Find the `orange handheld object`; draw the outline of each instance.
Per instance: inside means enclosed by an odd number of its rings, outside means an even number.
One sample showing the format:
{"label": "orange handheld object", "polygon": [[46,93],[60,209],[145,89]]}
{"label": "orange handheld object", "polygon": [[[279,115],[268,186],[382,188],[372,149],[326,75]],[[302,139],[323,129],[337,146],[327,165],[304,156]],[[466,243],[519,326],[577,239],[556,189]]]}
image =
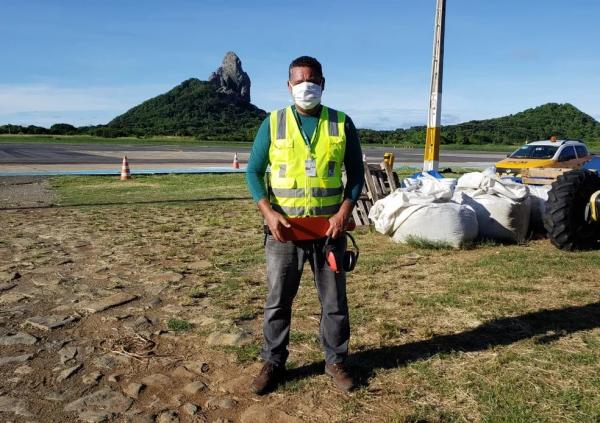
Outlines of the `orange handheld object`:
{"label": "orange handheld object", "polygon": [[[289,218],[288,221],[292,227],[288,228],[282,227],[282,234],[285,240],[290,241],[302,241],[319,239],[327,236],[326,233],[329,228],[329,222],[328,218],[322,217],[304,217],[302,218]],[[353,230],[356,226],[354,220],[350,219],[348,226],[346,230]]]}

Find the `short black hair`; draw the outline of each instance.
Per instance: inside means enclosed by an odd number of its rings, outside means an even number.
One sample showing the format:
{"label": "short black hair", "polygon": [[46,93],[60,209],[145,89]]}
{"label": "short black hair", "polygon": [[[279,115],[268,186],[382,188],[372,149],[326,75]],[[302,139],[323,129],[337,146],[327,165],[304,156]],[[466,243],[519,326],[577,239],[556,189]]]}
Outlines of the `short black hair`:
{"label": "short black hair", "polygon": [[321,64],[318,60],[313,57],[307,56],[300,56],[292,61],[289,66],[289,78],[291,78],[291,72],[292,68],[297,67],[308,67],[317,73],[319,77],[323,78],[322,68]]}

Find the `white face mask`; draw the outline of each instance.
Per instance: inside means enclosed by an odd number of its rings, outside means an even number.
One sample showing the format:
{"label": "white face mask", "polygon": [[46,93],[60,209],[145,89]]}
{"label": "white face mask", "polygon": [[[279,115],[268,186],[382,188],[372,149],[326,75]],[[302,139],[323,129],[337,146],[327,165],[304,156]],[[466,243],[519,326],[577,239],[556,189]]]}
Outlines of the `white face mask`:
{"label": "white face mask", "polygon": [[292,96],[295,104],[305,110],[309,110],[315,107],[320,104],[321,100],[322,93],[322,89],[320,85],[314,83],[308,82],[303,82],[296,85],[292,86]]}

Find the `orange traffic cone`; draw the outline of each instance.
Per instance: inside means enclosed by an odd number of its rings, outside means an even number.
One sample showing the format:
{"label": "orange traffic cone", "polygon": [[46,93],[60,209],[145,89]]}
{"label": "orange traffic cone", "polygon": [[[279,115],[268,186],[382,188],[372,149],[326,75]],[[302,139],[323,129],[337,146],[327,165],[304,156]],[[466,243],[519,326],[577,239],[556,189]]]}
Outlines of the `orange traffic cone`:
{"label": "orange traffic cone", "polygon": [[124,155],[123,159],[120,179],[123,180],[127,180],[131,178],[129,166],[126,155],[125,157]]}
{"label": "orange traffic cone", "polygon": [[233,163],[233,168],[235,169],[239,169],[240,167],[237,153],[234,154]]}

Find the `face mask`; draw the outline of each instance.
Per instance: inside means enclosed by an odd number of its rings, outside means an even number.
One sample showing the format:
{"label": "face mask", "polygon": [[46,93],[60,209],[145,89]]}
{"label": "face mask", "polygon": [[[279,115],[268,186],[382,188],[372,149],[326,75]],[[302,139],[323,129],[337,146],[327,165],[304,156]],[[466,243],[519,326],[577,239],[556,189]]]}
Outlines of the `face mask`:
{"label": "face mask", "polygon": [[300,107],[305,110],[308,110],[313,108],[320,104],[321,100],[322,90],[321,86],[317,84],[309,82],[302,82],[302,83],[292,86],[292,96],[296,105]]}

